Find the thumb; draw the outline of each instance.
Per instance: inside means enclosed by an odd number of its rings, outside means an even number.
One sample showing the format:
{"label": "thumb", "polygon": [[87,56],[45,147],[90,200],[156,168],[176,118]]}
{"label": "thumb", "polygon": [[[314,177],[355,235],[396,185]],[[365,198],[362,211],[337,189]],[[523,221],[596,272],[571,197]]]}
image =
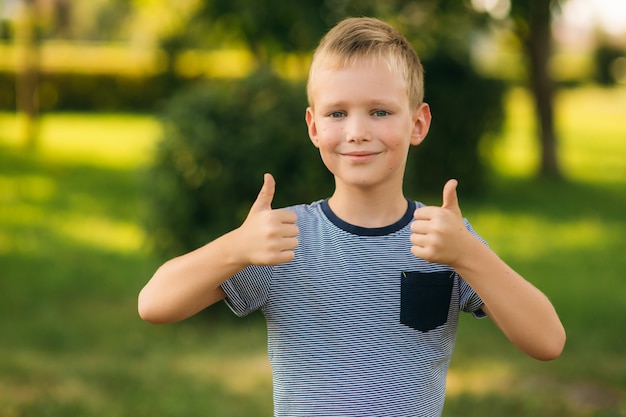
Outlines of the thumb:
{"label": "thumb", "polygon": [[267,210],[271,210],[271,204],[274,196],[275,190],[275,181],[272,175],[268,173],[264,174],[264,182],[262,187],[257,197],[250,210],[250,213],[254,212],[258,212]]}
{"label": "thumb", "polygon": [[454,179],[450,179],[445,183],[443,190],[443,201],[442,208],[451,209],[455,210],[460,211],[456,189],[458,184],[458,181]]}

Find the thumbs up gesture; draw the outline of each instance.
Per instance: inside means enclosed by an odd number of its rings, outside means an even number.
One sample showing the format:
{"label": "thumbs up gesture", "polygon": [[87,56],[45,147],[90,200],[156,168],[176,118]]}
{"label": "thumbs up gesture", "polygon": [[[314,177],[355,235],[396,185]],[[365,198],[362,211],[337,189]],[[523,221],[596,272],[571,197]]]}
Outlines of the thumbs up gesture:
{"label": "thumbs up gesture", "polygon": [[441,207],[429,206],[416,209],[414,216],[414,221],[411,225],[412,234],[410,239],[412,243],[411,251],[415,256],[430,262],[445,264],[452,266],[459,260],[468,237],[473,237],[465,227],[458,201],[456,190],[458,182],[450,179],[445,185],[443,191],[443,203]]}
{"label": "thumbs up gesture", "polygon": [[240,229],[243,233],[242,245],[240,249],[248,264],[255,265],[275,265],[291,261],[295,256],[294,250],[298,244],[297,238],[299,230],[295,224],[297,217],[294,212],[287,210],[274,210],[271,206],[275,191],[275,180],[271,174],[265,174],[263,185],[245,220]]}

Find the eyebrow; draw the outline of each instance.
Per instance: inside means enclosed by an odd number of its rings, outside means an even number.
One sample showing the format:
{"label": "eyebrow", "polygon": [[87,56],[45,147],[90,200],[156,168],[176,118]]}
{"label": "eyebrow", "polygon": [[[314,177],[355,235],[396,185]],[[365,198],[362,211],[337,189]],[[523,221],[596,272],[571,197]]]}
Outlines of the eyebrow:
{"label": "eyebrow", "polygon": [[[377,99],[375,100],[371,100],[366,103],[368,107],[386,107],[384,108],[392,107],[396,107],[399,105],[395,101],[391,100],[381,100]],[[325,108],[341,108],[345,107],[350,102],[347,100],[337,100],[336,101],[322,102],[318,105]]]}

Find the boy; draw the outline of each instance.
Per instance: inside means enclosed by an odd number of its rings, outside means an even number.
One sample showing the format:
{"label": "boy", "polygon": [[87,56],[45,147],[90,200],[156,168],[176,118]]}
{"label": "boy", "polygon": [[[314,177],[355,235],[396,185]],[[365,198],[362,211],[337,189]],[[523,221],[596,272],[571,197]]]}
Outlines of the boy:
{"label": "boy", "polygon": [[423,74],[419,58],[403,36],[384,22],[368,18],[350,18],[339,23],[323,38],[314,56],[307,89],[310,107],[305,110],[309,136],[335,179],[335,192],[326,200],[275,211],[271,206],[276,186],[272,176],[265,173],[263,186],[243,225],[194,251],[164,263],[139,295],[139,313],[144,320],[157,323],[181,321],[223,298],[238,316],[261,308],[268,325],[268,352],[273,371],[275,416],[440,416],[443,407],[446,374],[452,353],[460,310],[490,317],[516,346],[532,357],[546,361],[560,356],[566,335],[553,306],[544,295],[492,253],[461,216],[454,179],[444,185],[442,207],[427,207],[406,199],[401,191],[408,147],[419,145],[428,133],[431,117],[429,107],[423,100]]}

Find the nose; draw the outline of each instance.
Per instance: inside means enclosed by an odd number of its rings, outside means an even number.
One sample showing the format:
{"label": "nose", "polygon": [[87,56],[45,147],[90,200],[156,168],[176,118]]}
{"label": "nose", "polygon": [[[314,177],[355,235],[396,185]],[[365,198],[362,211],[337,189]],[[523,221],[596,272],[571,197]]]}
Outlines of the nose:
{"label": "nose", "polygon": [[356,115],[350,115],[347,122],[345,126],[345,140],[348,142],[358,143],[371,140],[371,135],[369,127],[366,118]]}

